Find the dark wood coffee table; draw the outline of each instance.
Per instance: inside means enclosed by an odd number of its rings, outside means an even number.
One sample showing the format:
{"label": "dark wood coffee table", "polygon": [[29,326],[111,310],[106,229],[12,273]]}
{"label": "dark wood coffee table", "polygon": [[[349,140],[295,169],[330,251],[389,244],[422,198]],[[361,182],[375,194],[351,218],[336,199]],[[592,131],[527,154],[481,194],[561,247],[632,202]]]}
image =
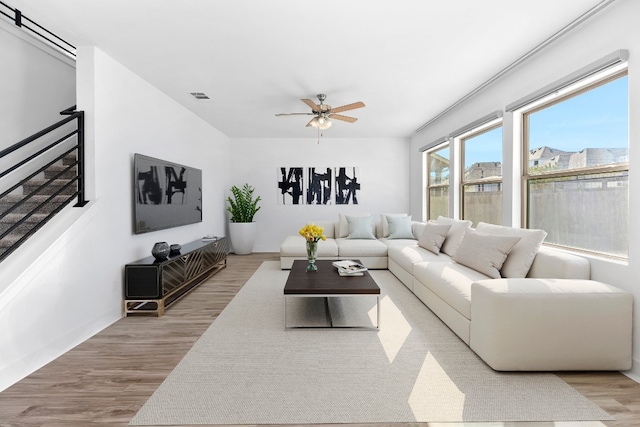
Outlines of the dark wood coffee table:
{"label": "dark wood coffee table", "polygon": [[285,328],[309,328],[305,326],[287,326],[287,300],[292,297],[324,297],[326,309],[330,317],[330,311],[328,307],[328,298],[335,297],[376,296],[377,320],[374,328],[358,326],[333,326],[332,321],[329,327],[348,328],[362,328],[379,330],[380,326],[380,289],[367,270],[362,276],[340,276],[336,268],[332,264],[333,260],[317,260],[318,271],[306,273],[306,268],[309,262],[305,260],[295,260],[284,288],[284,318]]}

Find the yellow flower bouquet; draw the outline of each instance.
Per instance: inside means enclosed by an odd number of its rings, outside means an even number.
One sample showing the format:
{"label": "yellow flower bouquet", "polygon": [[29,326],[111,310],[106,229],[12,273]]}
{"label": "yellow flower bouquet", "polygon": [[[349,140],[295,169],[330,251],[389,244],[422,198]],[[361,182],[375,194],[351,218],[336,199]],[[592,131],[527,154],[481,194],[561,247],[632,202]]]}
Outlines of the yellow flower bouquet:
{"label": "yellow flower bouquet", "polygon": [[326,240],[326,237],[323,233],[323,228],[314,224],[307,224],[306,226],[299,230],[299,234],[304,237],[306,241],[307,251],[307,256],[309,263],[306,270],[308,272],[313,272],[317,271],[317,267],[315,264],[317,256],[317,248],[319,240]]}
{"label": "yellow flower bouquet", "polygon": [[313,243],[322,240],[326,240],[326,236],[323,233],[323,227],[318,226],[314,224],[308,224],[299,230],[299,234],[305,238],[307,242]]}

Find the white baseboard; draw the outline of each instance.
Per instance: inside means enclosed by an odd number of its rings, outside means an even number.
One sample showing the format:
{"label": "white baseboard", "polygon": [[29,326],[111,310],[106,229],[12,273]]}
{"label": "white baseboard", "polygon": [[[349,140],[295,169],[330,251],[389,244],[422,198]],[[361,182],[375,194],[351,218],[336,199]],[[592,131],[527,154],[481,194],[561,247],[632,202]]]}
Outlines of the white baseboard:
{"label": "white baseboard", "polygon": [[635,359],[633,359],[633,363],[631,369],[627,371],[621,371],[621,373],[628,377],[636,382],[640,383],[640,361]]}

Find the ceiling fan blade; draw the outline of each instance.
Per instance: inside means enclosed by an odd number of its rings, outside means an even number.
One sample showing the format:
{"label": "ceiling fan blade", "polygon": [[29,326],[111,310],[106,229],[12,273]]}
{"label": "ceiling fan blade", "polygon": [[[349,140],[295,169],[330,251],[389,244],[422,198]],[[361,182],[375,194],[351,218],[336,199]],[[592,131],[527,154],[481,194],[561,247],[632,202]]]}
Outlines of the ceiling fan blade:
{"label": "ceiling fan blade", "polygon": [[283,116],[300,115],[314,115],[314,113],[277,113],[276,116]]}
{"label": "ceiling fan blade", "polygon": [[365,104],[362,102],[357,102],[351,104],[345,105],[331,109],[331,112],[337,113],[341,112],[365,107]]}
{"label": "ceiling fan blade", "polygon": [[301,99],[302,103],[303,102],[311,108],[313,112],[314,111],[316,112],[320,111],[320,107],[310,99]]}
{"label": "ceiling fan blade", "polygon": [[338,114],[333,114],[333,113],[329,115],[330,119],[334,119],[344,121],[351,123],[353,123],[357,121],[357,118],[346,116]]}

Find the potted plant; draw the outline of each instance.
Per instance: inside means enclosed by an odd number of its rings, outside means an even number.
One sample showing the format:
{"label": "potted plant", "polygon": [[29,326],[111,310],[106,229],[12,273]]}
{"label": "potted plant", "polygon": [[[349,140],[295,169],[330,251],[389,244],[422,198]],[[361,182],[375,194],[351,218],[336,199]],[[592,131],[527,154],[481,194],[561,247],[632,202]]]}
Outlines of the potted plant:
{"label": "potted plant", "polygon": [[254,188],[246,182],[243,187],[231,186],[231,192],[233,197],[227,197],[228,204],[227,211],[231,214],[229,226],[229,235],[234,253],[242,255],[251,253],[254,245],[257,229],[257,224],[254,220],[254,216],[260,208],[257,203],[261,200],[260,196],[254,197]]}

